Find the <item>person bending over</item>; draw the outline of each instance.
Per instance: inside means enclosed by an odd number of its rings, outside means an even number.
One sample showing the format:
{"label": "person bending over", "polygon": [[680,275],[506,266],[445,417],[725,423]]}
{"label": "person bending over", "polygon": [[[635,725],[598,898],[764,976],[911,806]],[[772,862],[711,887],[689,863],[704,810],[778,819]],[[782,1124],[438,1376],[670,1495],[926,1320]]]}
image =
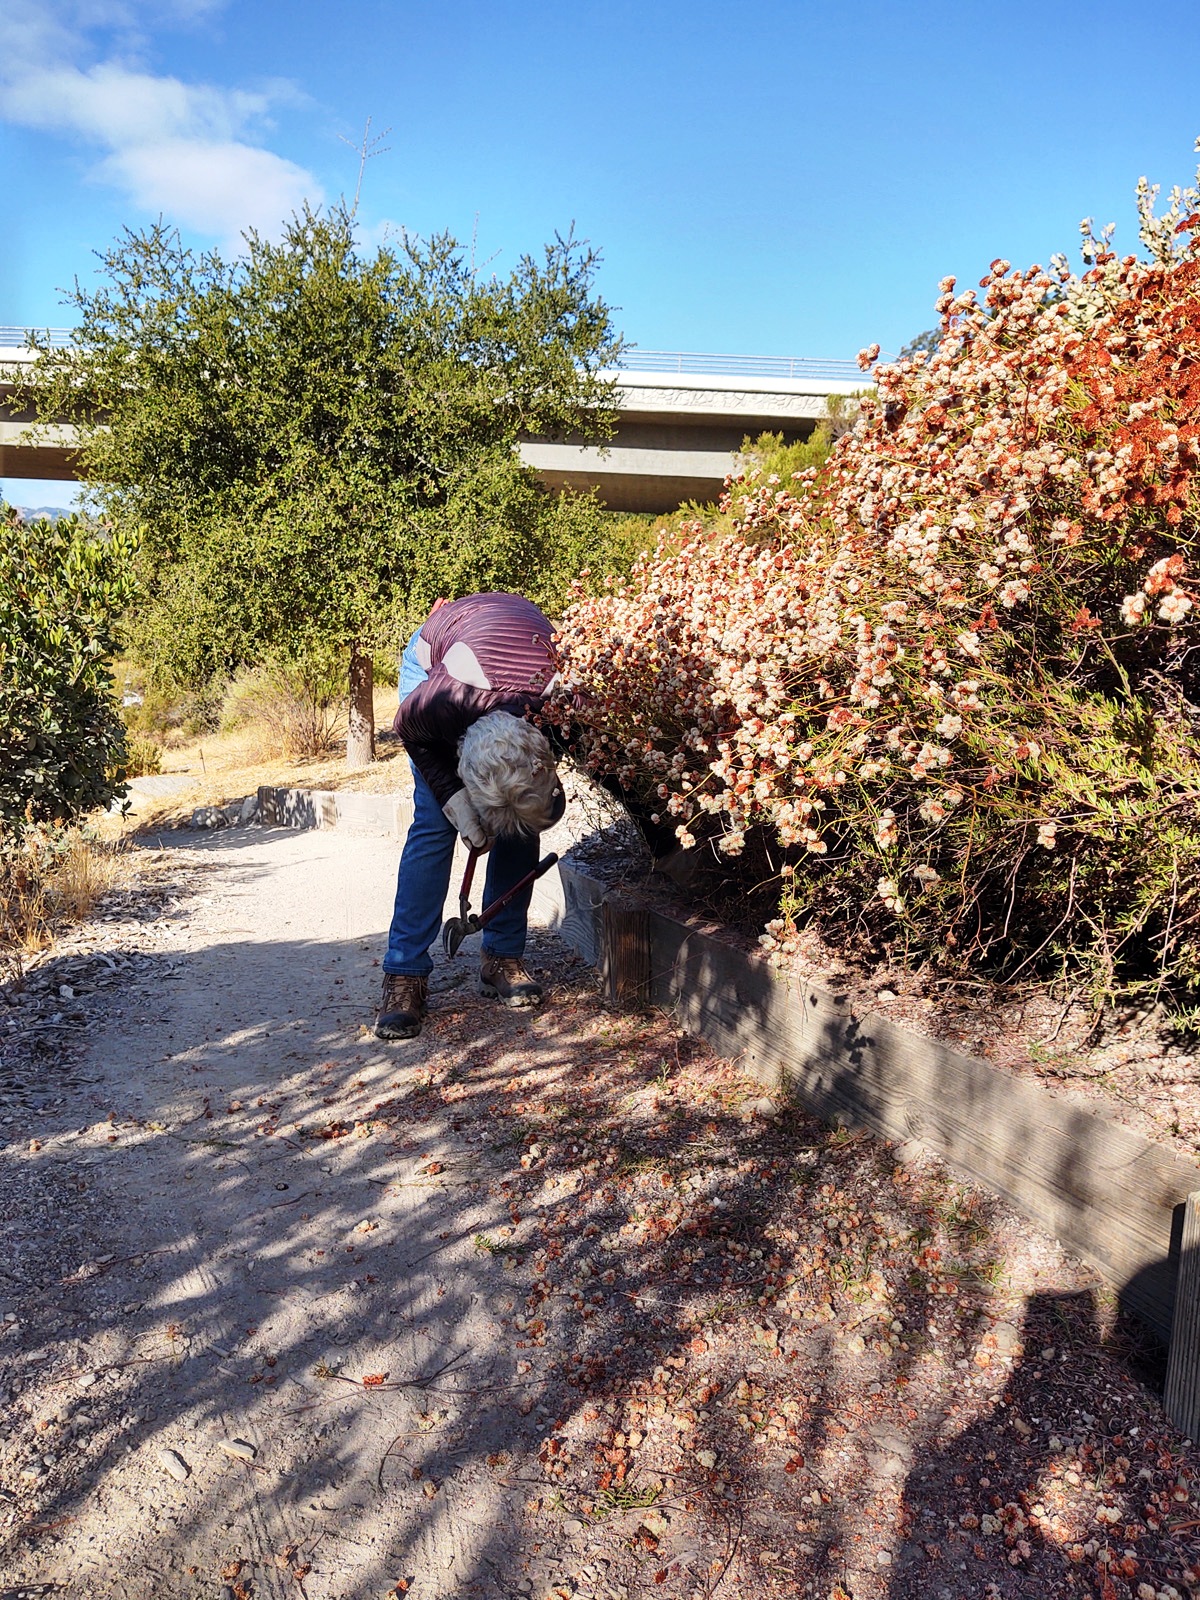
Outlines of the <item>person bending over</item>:
{"label": "person bending over", "polygon": [[[408,643],[402,658],[395,730],[410,757],[414,780],[413,814],[400,861],[395,907],[383,964],[383,990],[375,1025],[376,1036],[390,1041],[419,1035],[427,1008],[430,950],[441,927],[457,835],[469,847],[489,851],[483,904],[489,905],[534,868],[539,857],[539,834],[562,818],[566,801],[548,739],[524,717],[550,693],[555,673],[551,624],[537,607],[518,595],[494,591],[439,603]],[[481,992],[511,1006],[538,1005],[543,992],[522,965],[532,884],[491,920],[482,935]]]}

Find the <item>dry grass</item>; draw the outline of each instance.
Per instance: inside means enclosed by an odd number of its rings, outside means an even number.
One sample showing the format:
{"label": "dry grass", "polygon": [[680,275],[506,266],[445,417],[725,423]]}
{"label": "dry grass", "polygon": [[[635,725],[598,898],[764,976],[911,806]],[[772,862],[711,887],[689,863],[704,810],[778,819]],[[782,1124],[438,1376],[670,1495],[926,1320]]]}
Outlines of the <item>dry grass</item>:
{"label": "dry grass", "polygon": [[125,771],[129,777],[157,774],[161,771],[162,755],[162,745],[159,740],[140,732],[132,732],[127,737],[126,748]]}
{"label": "dry grass", "polygon": [[[341,748],[314,757],[290,757],[279,753],[272,737],[254,723],[223,733],[206,734],[184,742],[168,742],[162,753],[161,775],[187,778],[186,785],[165,796],[132,795],[130,819],[137,829],[166,826],[200,806],[221,805],[250,793],[264,785],[393,794],[412,786],[407,759],[399,743],[390,739],[378,745],[378,760],[369,768],[348,772]],[[389,730],[397,703],[395,687],[381,687],[375,693],[376,729]]]}
{"label": "dry grass", "polygon": [[88,919],[104,894],[129,878],[131,867],[125,841],[119,837],[100,838],[75,829],[62,836],[33,839],[23,850],[0,858],[0,959],[7,970],[0,971],[0,980],[19,973],[22,959],[50,946],[58,929]]}
{"label": "dry grass", "polygon": [[233,680],[222,704],[221,732],[234,732],[240,729],[254,730],[265,752],[290,759],[326,756],[345,735],[347,712],[340,672],[302,672],[281,663],[244,671]]}
{"label": "dry grass", "polygon": [[0,857],[0,958],[4,962],[0,972],[0,981],[6,981],[19,973],[22,955],[33,953],[49,942],[49,922],[45,880],[35,857]]}
{"label": "dry grass", "polygon": [[78,923],[91,915],[101,897],[126,879],[130,873],[124,841],[88,838],[77,832],[72,837],[65,852],[53,864],[48,877],[47,889],[50,908],[55,919]]}

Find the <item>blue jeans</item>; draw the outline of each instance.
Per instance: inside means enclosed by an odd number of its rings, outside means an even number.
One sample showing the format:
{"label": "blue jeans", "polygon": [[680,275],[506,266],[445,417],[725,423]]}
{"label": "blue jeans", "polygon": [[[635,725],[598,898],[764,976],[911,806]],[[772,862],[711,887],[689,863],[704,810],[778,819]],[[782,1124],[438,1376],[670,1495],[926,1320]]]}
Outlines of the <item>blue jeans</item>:
{"label": "blue jeans", "polygon": [[[457,836],[425,780],[413,765],[414,788],[413,811],[400,862],[396,899],[383,968],[386,973],[427,977],[434,966],[429,952],[440,932]],[[535,867],[541,847],[536,834],[499,837],[488,855],[482,905],[489,905]],[[483,951],[494,957],[521,957],[525,948],[528,910],[533,890],[532,883],[491,921],[482,934]],[[415,658],[416,633],[403,654],[400,677],[401,701],[427,676]]]}

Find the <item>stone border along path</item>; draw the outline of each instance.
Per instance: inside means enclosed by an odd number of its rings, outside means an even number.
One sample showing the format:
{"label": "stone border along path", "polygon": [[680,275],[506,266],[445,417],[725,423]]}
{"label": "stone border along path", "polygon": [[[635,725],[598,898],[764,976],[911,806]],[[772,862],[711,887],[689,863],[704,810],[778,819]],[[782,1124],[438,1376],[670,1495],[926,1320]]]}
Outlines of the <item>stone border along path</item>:
{"label": "stone border along path", "polygon": [[[406,795],[260,786],[254,793],[219,806],[205,806],[194,809],[189,823],[193,828],[214,829],[257,823],[269,826],[306,829],[344,827],[402,840],[411,816],[411,803]],[[144,787],[144,780],[136,780],[139,792],[159,794]]]}

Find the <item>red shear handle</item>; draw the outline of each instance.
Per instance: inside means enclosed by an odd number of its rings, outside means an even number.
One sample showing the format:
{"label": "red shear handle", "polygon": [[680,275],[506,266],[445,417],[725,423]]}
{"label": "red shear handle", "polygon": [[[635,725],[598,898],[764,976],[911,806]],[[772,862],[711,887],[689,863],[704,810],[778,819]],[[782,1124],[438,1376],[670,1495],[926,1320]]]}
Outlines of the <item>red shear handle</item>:
{"label": "red shear handle", "polygon": [[476,862],[484,852],[472,846],[469,851],[468,859],[460,892],[460,898],[464,901],[469,899]]}
{"label": "red shear handle", "polygon": [[559,859],[557,853],[552,853],[540,861],[537,866],[481,912],[476,920],[479,928],[483,927],[523,890],[557,863]]}

